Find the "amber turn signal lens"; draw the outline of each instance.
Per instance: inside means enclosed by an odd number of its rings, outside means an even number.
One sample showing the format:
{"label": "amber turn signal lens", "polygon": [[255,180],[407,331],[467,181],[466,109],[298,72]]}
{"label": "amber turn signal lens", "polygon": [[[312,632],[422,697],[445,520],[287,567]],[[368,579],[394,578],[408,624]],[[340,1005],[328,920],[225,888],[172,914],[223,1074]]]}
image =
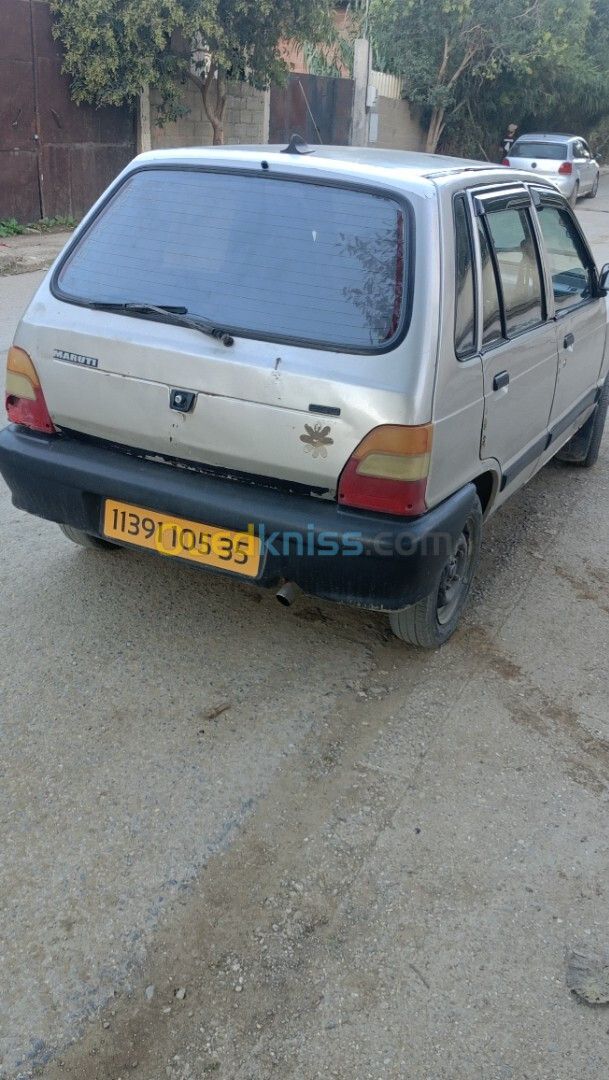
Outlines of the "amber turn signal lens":
{"label": "amber turn signal lens", "polygon": [[425,494],[430,465],[433,436],[433,424],[414,426],[384,425],[374,429],[360,443],[345,466],[339,482],[338,498],[341,505],[405,516],[416,516],[426,511]]}
{"label": "amber turn signal lens", "polygon": [[30,357],[26,351],[16,346],[10,346],[7,358],[7,376],[12,373],[26,378],[30,383],[33,389],[39,388],[40,384],[37,373]]}
{"label": "amber turn signal lens", "polygon": [[359,461],[374,452],[391,455],[408,456],[430,454],[433,438],[433,424],[413,426],[383,425],[372,430],[361,442],[355,450],[352,457]]}
{"label": "amber turn signal lens", "polygon": [[6,382],[6,408],[9,420],[13,423],[38,431],[53,434],[56,430],[50,417],[36,370],[30,357],[26,351],[16,346],[11,346],[8,352]]}

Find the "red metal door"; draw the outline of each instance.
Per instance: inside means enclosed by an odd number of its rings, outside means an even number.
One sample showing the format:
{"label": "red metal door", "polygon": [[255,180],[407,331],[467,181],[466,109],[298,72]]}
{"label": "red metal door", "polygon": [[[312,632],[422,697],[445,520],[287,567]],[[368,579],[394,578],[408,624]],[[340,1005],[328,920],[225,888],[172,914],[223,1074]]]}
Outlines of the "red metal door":
{"label": "red metal door", "polygon": [[269,143],[274,144],[288,142],[292,134],[297,133],[311,144],[349,145],[354,91],[354,83],[351,79],[299,74],[290,74],[286,87],[273,86],[271,90],[270,109],[270,126]]}
{"label": "red metal door", "polygon": [[37,132],[35,113],[34,71],[32,44],[32,24],[30,0],[0,0],[0,219],[14,217],[21,221],[36,221],[41,215],[41,205],[38,173]]}
{"label": "red metal door", "polygon": [[61,72],[62,50],[52,35],[51,13],[46,0],[0,0],[0,218],[15,217],[22,222],[33,221],[41,217],[82,216],[110,182],[136,152],[135,114],[126,108],[94,108],[86,105],[76,106],[70,96],[69,78]]}

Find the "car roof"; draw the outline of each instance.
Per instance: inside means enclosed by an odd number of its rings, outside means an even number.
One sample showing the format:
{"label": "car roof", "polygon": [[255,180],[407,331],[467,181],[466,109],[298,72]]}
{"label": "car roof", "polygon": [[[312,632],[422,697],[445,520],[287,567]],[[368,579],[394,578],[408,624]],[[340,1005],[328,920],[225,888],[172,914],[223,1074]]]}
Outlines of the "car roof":
{"label": "car roof", "polygon": [[528,141],[538,141],[542,140],[553,141],[568,141],[576,139],[583,139],[583,136],[561,133],[528,133],[519,137],[515,142]]}
{"label": "car roof", "polygon": [[361,182],[381,180],[392,182],[405,180],[414,186],[428,187],[445,179],[474,175],[482,181],[494,182],[507,179],[505,168],[491,162],[415,152],[367,147],[316,145],[306,148],[309,152],[286,153],[286,145],[232,145],[178,148],[145,152],[134,159],[126,170],[151,165],[193,165],[197,164],[260,168],[263,162],[284,172],[298,169],[306,173],[332,173]]}

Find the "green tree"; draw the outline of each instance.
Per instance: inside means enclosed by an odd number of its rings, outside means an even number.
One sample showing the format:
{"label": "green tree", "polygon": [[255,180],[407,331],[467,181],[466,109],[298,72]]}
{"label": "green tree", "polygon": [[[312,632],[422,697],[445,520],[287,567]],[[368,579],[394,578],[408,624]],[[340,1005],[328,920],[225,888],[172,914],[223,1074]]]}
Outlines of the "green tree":
{"label": "green tree", "polygon": [[447,124],[454,124],[460,111],[470,107],[474,90],[482,93],[506,73],[539,86],[545,73],[551,72],[554,79],[561,70],[572,70],[576,57],[581,59],[587,30],[592,13],[592,0],[578,0],[574,3],[557,0],[370,0],[370,25],[376,60],[384,69],[404,78],[404,96],[424,107],[428,122],[426,150],[435,152]]}
{"label": "green tree", "polygon": [[[520,134],[529,131],[573,131],[588,138],[595,150],[606,152],[609,141],[609,105],[606,88],[609,77],[609,0],[594,0],[582,45],[582,24],[557,64],[540,56],[531,68],[519,67],[503,70],[492,80],[481,80],[475,77],[467,78],[463,87],[464,107],[450,118],[440,142],[442,151],[475,157],[486,155],[496,159],[498,137],[508,121],[518,122]],[[579,8],[574,14],[583,14]]]}
{"label": "green tree", "polygon": [[288,69],[280,47],[280,41],[324,40],[330,25],[331,0],[49,0],[54,19],[54,32],[65,49],[64,70],[72,77],[71,90],[74,101],[105,105],[134,104],[145,84],[159,91],[162,99],[161,118],[173,119],[183,111],[179,82],[189,78],[201,92],[205,110],[214,131],[214,143],[222,143],[228,84],[231,80],[244,80],[261,90],[274,81],[284,81]]}

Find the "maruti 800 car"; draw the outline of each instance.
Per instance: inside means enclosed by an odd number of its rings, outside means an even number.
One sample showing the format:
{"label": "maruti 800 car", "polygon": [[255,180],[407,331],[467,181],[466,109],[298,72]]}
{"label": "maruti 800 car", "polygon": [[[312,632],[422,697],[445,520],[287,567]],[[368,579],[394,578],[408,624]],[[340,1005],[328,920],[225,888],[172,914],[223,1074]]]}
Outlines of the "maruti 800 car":
{"label": "maruti 800 car", "polygon": [[110,552],[133,547],[271,589],[287,604],[300,589],[313,596],[387,613],[396,636],[414,645],[433,647],[445,642],[457,626],[478,562],[483,522],[553,457],[590,467],[597,458],[608,402],[607,308],[608,267],[599,273],[577,221],[563,196],[543,177],[478,162],[375,149],[308,147],[295,137],[288,147],[215,147],[146,153],[126,168],[88,214],[38,290],[19,324],[7,363],[8,426],[0,433],[0,468],[17,507],[58,524],[70,541]]}

